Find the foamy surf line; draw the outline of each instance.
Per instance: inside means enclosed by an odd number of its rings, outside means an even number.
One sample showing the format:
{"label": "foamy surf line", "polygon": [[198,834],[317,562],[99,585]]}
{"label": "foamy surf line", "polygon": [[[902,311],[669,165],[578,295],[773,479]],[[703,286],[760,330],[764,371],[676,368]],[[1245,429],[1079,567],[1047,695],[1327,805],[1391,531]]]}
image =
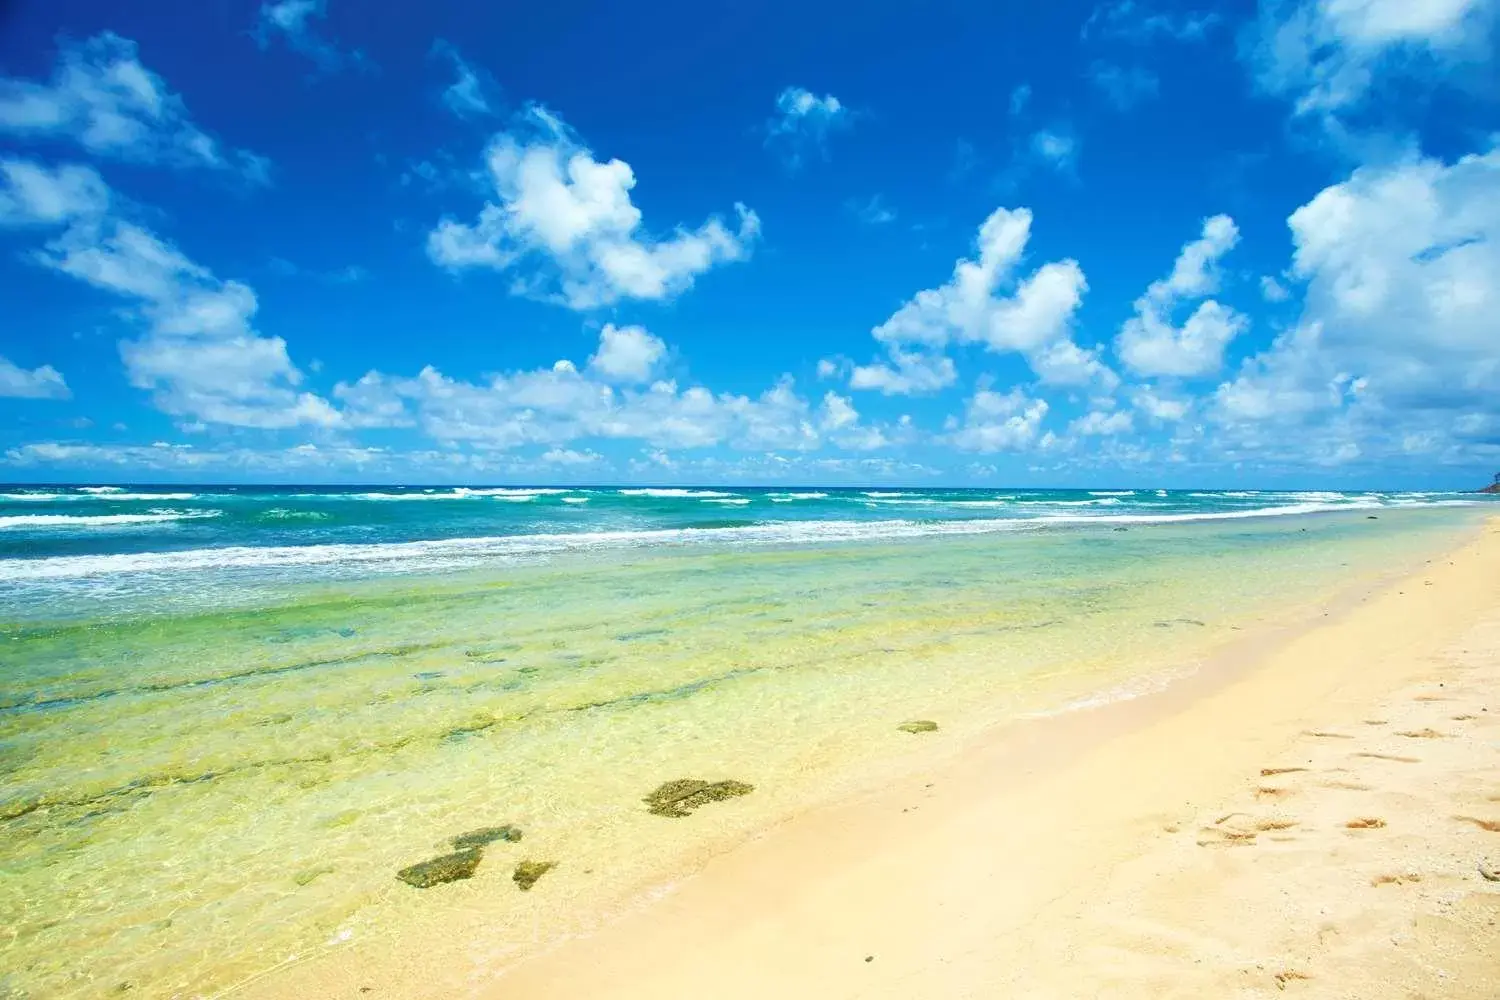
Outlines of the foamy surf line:
{"label": "foamy surf line", "polygon": [[161,511],[141,514],[82,515],[42,514],[5,516],[0,518],[0,530],[32,528],[61,528],[65,529],[118,526],[189,520],[219,516],[220,511]]}
{"label": "foamy surf line", "polygon": [[[897,540],[946,535],[975,535],[1074,526],[1147,525],[1275,517],[1384,508],[1378,500],[1337,503],[1307,503],[1238,511],[1165,514],[1055,514],[1024,518],[981,518],[947,521],[791,521],[729,527],[491,536],[391,543],[209,548],[178,551],[0,560],[0,583],[140,574],[156,574],[229,569],[263,569],[353,566],[380,572],[423,571],[477,565],[485,561],[533,557],[589,550],[712,544],[729,545],[788,545]],[[1466,501],[1433,501],[1432,507]]]}

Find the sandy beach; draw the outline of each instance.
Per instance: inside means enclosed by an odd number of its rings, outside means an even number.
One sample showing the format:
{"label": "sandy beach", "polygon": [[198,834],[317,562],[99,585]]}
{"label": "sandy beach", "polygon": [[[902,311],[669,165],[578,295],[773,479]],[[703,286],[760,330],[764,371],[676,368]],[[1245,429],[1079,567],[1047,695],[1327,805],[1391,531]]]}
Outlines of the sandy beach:
{"label": "sandy beach", "polygon": [[1158,694],[1021,726],[930,771],[855,800],[804,814],[712,862],[665,897],[611,927],[519,965],[481,994],[490,997],[1179,997],[1475,997],[1500,995],[1500,884],[1481,874],[1500,864],[1500,536],[1500,522],[1491,520],[1476,540],[1408,579],[1330,610],[1322,623],[1294,634],[1266,636],[1226,654],[1220,664]]}

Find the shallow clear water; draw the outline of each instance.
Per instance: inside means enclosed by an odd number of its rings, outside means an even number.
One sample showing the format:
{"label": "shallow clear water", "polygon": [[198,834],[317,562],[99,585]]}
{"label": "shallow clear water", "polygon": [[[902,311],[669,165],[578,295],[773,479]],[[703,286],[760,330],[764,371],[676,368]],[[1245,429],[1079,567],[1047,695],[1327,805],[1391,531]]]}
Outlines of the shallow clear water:
{"label": "shallow clear water", "polygon": [[[504,510],[553,502],[563,513],[489,516],[494,494],[429,502],[180,489],[190,500],[76,498],[8,501],[65,517],[109,517],[137,509],[221,510],[178,521],[13,522],[0,575],[0,857],[0,995],[103,997],[127,982],[140,996],[209,995],[288,961],[360,949],[373,967],[436,935],[499,960],[590,920],[600,900],[618,900],[679,870],[691,858],[929,748],[1001,722],[1192,666],[1215,642],[1351,581],[1412,566],[1451,543],[1489,507],[1441,504],[1430,495],[1142,497],[1108,494],[885,496],[955,512],[920,520],[872,515],[864,500],[735,491],[736,497],[587,495],[615,506],[564,529],[563,492],[502,501]],[[394,881],[396,869],[438,853],[452,835],[502,822],[522,826],[522,844],[492,846],[474,880],[420,892]],[[647,815],[639,799],[665,779],[737,778],[757,792],[677,822]],[[741,498],[755,525],[719,525],[686,504]],[[529,895],[517,892],[508,875],[523,856],[561,862]],[[974,520],[959,503],[983,500],[1041,508],[1050,523],[1026,513]],[[260,526],[265,510],[326,512],[313,529]],[[894,728],[911,717],[940,720],[940,735],[914,738]],[[1171,520],[1288,507],[1316,514]],[[800,504],[825,504],[828,516],[760,514]],[[475,505],[482,510],[442,516],[389,513]],[[430,542],[481,539],[435,557]],[[686,508],[709,526],[672,527]],[[592,539],[574,546],[533,540],[567,535]]]}

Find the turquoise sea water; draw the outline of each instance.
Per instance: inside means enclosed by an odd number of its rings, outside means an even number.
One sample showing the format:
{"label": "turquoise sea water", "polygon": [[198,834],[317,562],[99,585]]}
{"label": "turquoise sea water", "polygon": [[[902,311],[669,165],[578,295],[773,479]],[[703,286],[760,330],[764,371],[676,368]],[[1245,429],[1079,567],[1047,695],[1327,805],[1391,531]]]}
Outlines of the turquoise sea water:
{"label": "turquoise sea water", "polygon": [[[1073,491],[478,489],[135,487],[4,487],[0,506],[0,996],[305,996],[322,966],[365,969],[393,996],[401,982],[479,982],[510,959],[595,920],[767,823],[1017,718],[1137,693],[1195,666],[1219,642],[1322,602],[1342,586],[1418,567],[1497,508],[1479,498],[1437,494]],[[438,853],[457,833],[505,822],[522,827],[522,843],[491,846],[474,879],[424,891],[396,882],[394,871]],[[663,781],[682,777],[747,780],[757,791],[676,821],[647,814],[640,798]],[[531,892],[519,893],[509,875],[521,858],[560,862]],[[940,732],[916,738],[895,728],[912,717],[939,720]]]}

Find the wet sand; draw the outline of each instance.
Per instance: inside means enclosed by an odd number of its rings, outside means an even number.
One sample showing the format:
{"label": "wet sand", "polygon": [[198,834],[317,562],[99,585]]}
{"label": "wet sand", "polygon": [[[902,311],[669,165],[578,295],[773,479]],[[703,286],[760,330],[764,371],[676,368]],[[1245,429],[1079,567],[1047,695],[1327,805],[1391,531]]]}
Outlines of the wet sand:
{"label": "wet sand", "polygon": [[[1473,997],[1500,995],[1500,884],[1482,875],[1500,864],[1500,523],[1492,519],[1476,540],[1411,577],[1334,609],[1311,628],[1259,636],[1158,694],[1007,728],[882,789],[801,815],[714,859],[670,892],[604,929],[511,967],[498,979],[465,983],[465,994],[506,999],[587,997],[1202,997],[1206,996]],[[431,995],[455,995],[450,982]]]}

